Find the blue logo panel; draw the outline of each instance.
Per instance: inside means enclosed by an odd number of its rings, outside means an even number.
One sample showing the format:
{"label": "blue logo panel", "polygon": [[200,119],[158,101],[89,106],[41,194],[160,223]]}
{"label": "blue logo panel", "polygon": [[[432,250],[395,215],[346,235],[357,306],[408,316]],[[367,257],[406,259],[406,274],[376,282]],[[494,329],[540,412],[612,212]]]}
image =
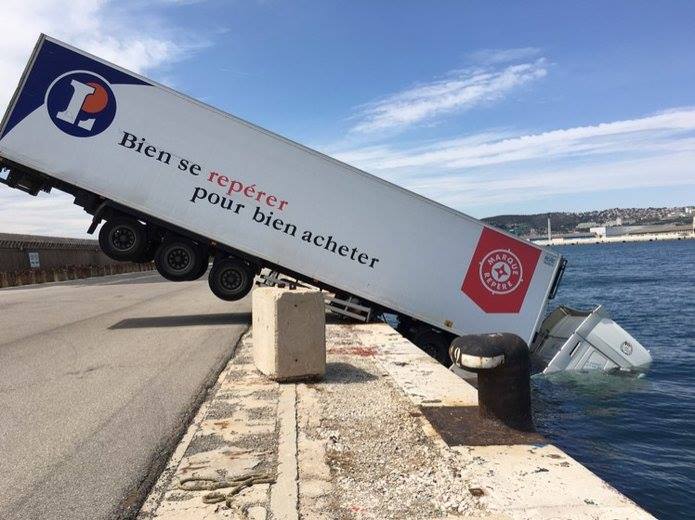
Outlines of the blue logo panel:
{"label": "blue logo panel", "polygon": [[[27,116],[46,102],[51,120],[62,130],[77,137],[89,137],[104,131],[114,119],[116,110],[116,102],[111,86],[120,84],[143,85],[151,85],[145,81],[81,54],[52,41],[44,40],[24,85],[0,138],[8,133]],[[77,102],[74,96],[85,96],[77,114],[72,112],[64,113],[62,118],[57,116],[58,112],[64,112],[72,100],[74,112]],[[90,87],[95,89],[90,95]],[[77,82],[73,86],[72,79]],[[75,118],[69,119],[72,114]]]}

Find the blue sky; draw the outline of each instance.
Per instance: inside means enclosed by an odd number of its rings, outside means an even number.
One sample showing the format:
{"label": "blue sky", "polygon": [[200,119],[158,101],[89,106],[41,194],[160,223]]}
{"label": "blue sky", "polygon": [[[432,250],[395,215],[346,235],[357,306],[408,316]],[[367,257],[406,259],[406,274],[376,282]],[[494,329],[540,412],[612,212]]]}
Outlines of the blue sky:
{"label": "blue sky", "polygon": [[[695,3],[632,1],[536,2],[396,1],[175,1],[9,1],[10,24],[16,33],[2,43],[6,53],[0,64],[0,92],[0,105],[7,99],[39,31],[44,31],[165,83],[192,96],[477,217],[503,213],[588,210],[612,207],[693,205],[695,197]],[[51,208],[65,217],[64,234],[78,234],[84,220],[60,201],[28,202],[0,194],[0,216],[13,230],[42,231],[39,217],[24,225],[17,216],[37,208]]]}

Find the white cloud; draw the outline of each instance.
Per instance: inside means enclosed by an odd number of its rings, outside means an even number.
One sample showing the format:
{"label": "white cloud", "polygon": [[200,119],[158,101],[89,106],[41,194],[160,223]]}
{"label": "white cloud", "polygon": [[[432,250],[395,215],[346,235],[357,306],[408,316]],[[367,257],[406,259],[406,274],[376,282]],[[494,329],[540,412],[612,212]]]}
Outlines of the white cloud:
{"label": "white cloud", "polygon": [[524,47],[522,48],[496,49],[482,49],[469,54],[469,58],[476,62],[488,64],[492,64],[507,63],[515,61],[527,60],[536,57],[541,53],[541,49],[534,47]]}
{"label": "white cloud", "polygon": [[[0,62],[0,113],[4,113],[7,104],[16,87],[29,56],[40,33],[48,34],[136,72],[147,72],[182,59],[207,44],[204,40],[181,37],[182,31],[174,35],[175,27],[166,28],[166,23],[144,4],[133,2],[113,2],[105,0],[2,0],[2,58]],[[71,236],[82,236],[91,218],[72,204],[70,197],[56,193],[49,196],[42,194],[35,198],[0,185],[0,231]]]}
{"label": "white cloud", "polygon": [[51,236],[61,236],[82,237],[86,236],[86,229],[91,221],[91,217],[83,212],[82,208],[74,205],[72,197],[62,192],[54,191],[50,194],[42,193],[34,197],[0,186],[0,232],[44,235]]}
{"label": "white cloud", "polygon": [[510,135],[509,131],[484,133],[406,148],[386,145],[369,146],[331,154],[339,159],[398,183],[443,203],[466,210],[488,204],[541,199],[554,195],[629,188],[695,184],[695,108],[686,107],[638,118],[532,134]]}
{"label": "white cloud", "polygon": [[[587,193],[617,190],[695,185],[695,146],[689,150],[653,157],[588,164],[530,166],[515,170],[485,171],[478,175],[433,178],[405,183],[408,188],[449,206],[461,209],[467,212],[473,208],[483,208],[492,204],[500,206],[535,200],[549,200],[555,196],[576,194],[578,199],[585,198]],[[617,196],[618,205],[631,205]],[[588,204],[577,204],[584,207]]]}
{"label": "white cloud", "polygon": [[381,100],[361,106],[357,115],[358,123],[353,126],[352,132],[365,133],[394,129],[400,129],[430,120],[437,116],[472,108],[501,98],[522,85],[543,77],[547,74],[547,65],[545,60],[541,58],[532,62],[510,65],[500,68],[483,68],[452,71],[443,79],[419,85],[389,96]]}
{"label": "white cloud", "polygon": [[200,40],[186,40],[175,36],[172,31],[162,28],[165,24],[152,13],[144,11],[135,4],[97,0],[4,0],[2,9],[3,29],[2,43],[3,55],[0,65],[0,108],[3,112],[14,90],[39,34],[43,32],[137,72],[146,72],[158,67],[181,59],[207,43]]}
{"label": "white cloud", "polygon": [[401,168],[424,167],[449,170],[529,160],[567,157],[572,156],[628,152],[645,152],[681,142],[680,134],[695,131],[695,108],[684,108],[636,119],[619,121],[525,135],[509,136],[509,132],[503,133],[485,133],[404,149],[383,145],[343,151],[333,154],[338,158],[347,162],[359,164],[371,170],[391,170]]}

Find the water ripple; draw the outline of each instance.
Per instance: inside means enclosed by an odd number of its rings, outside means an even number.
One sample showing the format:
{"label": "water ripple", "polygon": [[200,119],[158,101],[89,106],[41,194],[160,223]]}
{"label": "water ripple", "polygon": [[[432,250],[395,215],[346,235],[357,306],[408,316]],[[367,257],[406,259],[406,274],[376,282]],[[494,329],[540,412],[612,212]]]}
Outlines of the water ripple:
{"label": "water ripple", "polygon": [[645,377],[633,378],[596,374],[562,374],[533,378],[535,419],[541,433],[659,518],[682,518],[684,512],[695,508],[695,437],[695,241],[604,244],[556,248],[570,260],[556,302],[587,309],[600,302],[608,309],[612,317],[649,349],[654,359],[653,367]]}

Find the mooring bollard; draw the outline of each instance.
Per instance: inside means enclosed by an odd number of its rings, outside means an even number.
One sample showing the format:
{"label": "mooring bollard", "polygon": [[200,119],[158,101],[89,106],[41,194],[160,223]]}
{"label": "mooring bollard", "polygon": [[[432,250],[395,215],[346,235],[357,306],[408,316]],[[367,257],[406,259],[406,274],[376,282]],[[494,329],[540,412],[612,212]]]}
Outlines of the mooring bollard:
{"label": "mooring bollard", "polygon": [[449,351],[452,362],[463,369],[478,373],[478,392],[479,410],[482,417],[495,419],[514,429],[530,432],[535,431],[531,413],[530,386],[530,362],[528,346],[520,337],[509,333],[496,333],[492,334],[470,335],[458,337],[452,342]]}

